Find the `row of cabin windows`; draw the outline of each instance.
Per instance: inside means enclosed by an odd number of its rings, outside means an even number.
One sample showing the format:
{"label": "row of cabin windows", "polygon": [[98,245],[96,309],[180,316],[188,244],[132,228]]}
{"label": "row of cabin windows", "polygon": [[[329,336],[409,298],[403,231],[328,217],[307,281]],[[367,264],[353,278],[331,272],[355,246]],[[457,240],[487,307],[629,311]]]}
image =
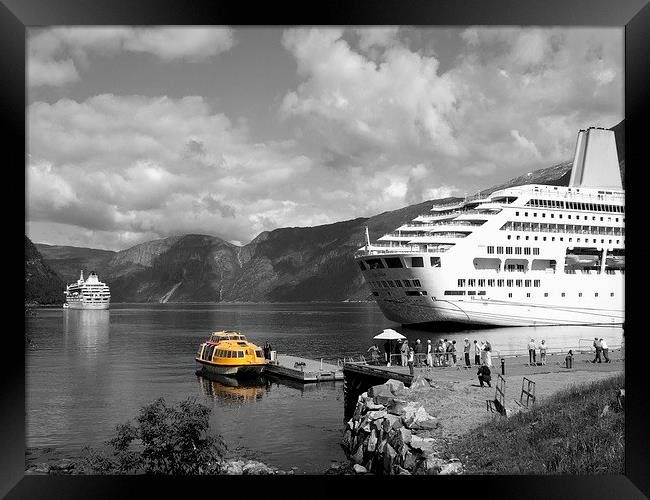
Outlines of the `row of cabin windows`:
{"label": "row of cabin windows", "polygon": [[508,230],[532,232],[567,233],[607,235],[620,236],[625,236],[625,230],[623,227],[601,226],[595,226],[564,224],[540,223],[522,222],[508,221],[499,230]]}
{"label": "row of cabin windows", "polygon": [[[387,257],[383,258],[373,258],[362,261],[357,261],[362,271],[369,269],[397,268],[412,267],[424,267],[424,257],[405,257],[404,261],[408,266],[404,265],[401,258],[397,257]],[[441,267],[441,262],[440,257],[430,257],[429,262],[431,267]]]}
{"label": "row of cabin windows", "polygon": [[618,213],[625,213],[625,206],[603,204],[587,203],[558,200],[532,199],[526,203],[526,206],[550,208],[555,208],[573,210],[579,210],[605,212]]}
{"label": "row of cabin windows", "polygon": [[[428,295],[428,292],[423,290],[424,291],[420,291],[409,290],[405,291],[405,296],[424,296]],[[379,296],[379,292],[374,291],[372,292],[373,296]],[[386,292],[387,295],[390,296],[392,292]]]}
{"label": "row of cabin windows", "polygon": [[413,287],[421,287],[420,280],[415,279],[413,280],[392,280],[370,281],[368,282],[371,288],[393,288],[397,287],[401,288],[403,282],[403,286],[408,288]]}
{"label": "row of cabin windows", "polygon": [[216,349],[216,345],[207,345],[203,351],[202,359],[207,360],[211,360],[213,356],[225,358],[244,358],[244,351],[232,351],[220,349]]}
{"label": "row of cabin windows", "polygon": [[496,282],[496,287],[503,287],[504,285],[509,287],[513,286],[514,281],[518,287],[522,286],[522,281],[525,287],[530,287],[530,286],[539,287],[541,282],[539,279],[532,280],[528,279],[524,280],[519,279],[515,280],[511,279],[497,279],[499,280],[491,279],[458,279],[458,284],[456,285],[460,288],[469,287],[485,287],[487,282],[487,287],[494,287]]}
{"label": "row of cabin windows", "polygon": [[[521,255],[523,251],[523,255],[532,255],[539,255],[539,248],[521,247],[514,247],[514,255]],[[495,246],[487,246],[487,254],[495,254]],[[496,246],[496,254],[504,254],[504,246]],[[513,254],[513,247],[505,247],[505,254]]]}
{"label": "row of cabin windows", "polygon": [[[458,296],[463,295],[486,295],[486,291],[482,290],[478,291],[467,290],[469,291],[461,290],[446,290],[443,295],[454,295]],[[531,298],[531,292],[526,293],[526,297]],[[543,297],[548,297],[550,293],[545,292]],[[579,292],[577,297],[582,297],[584,293]],[[566,297],[566,293],[562,292],[560,297]],[[599,293],[595,292],[593,297],[599,297]],[[610,292],[610,298],[615,296],[614,292]],[[512,298],[513,294],[508,292],[508,297]]]}
{"label": "row of cabin windows", "polygon": [[[561,219],[563,218],[563,215],[567,215],[567,219],[572,219],[572,214],[558,214],[558,218]],[[589,220],[589,216],[583,214],[582,219],[585,220]],[[546,213],[541,211],[541,217],[544,218],[546,217]],[[532,217],[537,217],[537,212],[532,212]],[[575,215],[575,220],[580,220],[580,215]],[[596,221],[596,216],[591,216],[591,221]],[[607,222],[612,222],[612,217],[607,217]],[[555,218],[555,214],[551,213],[549,218]],[[600,216],[599,219],[602,222],[604,222],[604,217]],[[524,216],[528,217],[529,213],[524,211]],[[615,216],[615,222],[619,222],[619,218]],[[521,214],[517,211],[514,215],[518,216]],[[624,218],[622,218],[622,222],[626,222]]]}
{"label": "row of cabin windows", "polygon": [[[608,239],[608,243],[612,245],[615,240],[615,244],[625,243],[625,240],[615,239],[617,240]],[[559,242],[564,242],[564,237],[558,237]],[[605,243],[605,239],[601,238],[599,243],[603,244]],[[512,235],[508,234],[507,237],[508,241],[512,239]],[[556,241],[556,237],[552,236],[554,237],[550,237],[550,241]],[[567,242],[573,242],[573,237],[569,237]],[[584,238],[584,243],[589,243],[589,238]],[[592,238],[592,243],[597,243],[597,238]],[[521,236],[517,234],[515,240],[520,240]],[[541,241],[547,241],[547,237],[543,236]],[[580,243],[582,238],[577,238],[576,242]],[[534,236],[534,241],[538,241],[538,236]],[[527,241],[529,240],[529,236],[525,236],[525,240]]]}
{"label": "row of cabin windows", "polygon": [[244,352],[242,351],[233,351],[217,349],[215,353],[216,357],[227,358],[243,358],[244,356]]}

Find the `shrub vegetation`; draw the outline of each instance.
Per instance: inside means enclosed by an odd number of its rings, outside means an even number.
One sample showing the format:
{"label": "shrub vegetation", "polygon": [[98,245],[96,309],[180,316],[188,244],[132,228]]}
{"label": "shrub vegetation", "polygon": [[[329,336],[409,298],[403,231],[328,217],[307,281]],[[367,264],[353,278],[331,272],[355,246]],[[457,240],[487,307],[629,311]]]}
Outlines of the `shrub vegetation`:
{"label": "shrub vegetation", "polygon": [[210,408],[190,398],[174,406],[168,406],[162,397],[141,409],[134,425],[130,422],[116,426],[115,436],[106,442],[111,451],[107,452],[85,447],[82,466],[86,472],[97,474],[124,474],[141,473],[182,475],[193,474],[215,474],[220,472],[225,445],[221,437],[214,437],[208,434]]}

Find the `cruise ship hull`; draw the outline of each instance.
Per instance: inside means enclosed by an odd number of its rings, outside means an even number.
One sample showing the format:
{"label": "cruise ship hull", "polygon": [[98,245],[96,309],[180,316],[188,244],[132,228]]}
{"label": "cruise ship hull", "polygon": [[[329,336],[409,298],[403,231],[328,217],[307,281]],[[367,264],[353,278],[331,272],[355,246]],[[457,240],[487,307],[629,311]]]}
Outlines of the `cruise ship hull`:
{"label": "cruise ship hull", "polygon": [[449,322],[473,325],[496,326],[539,326],[562,325],[592,325],[597,324],[618,325],[624,322],[624,310],[607,310],[596,308],[572,307],[558,304],[554,305],[531,302],[508,302],[481,298],[459,301],[444,300],[416,303],[398,300],[378,301],[379,307],[388,319],[403,324]]}
{"label": "cruise ship hull", "polygon": [[109,302],[103,303],[94,303],[72,302],[66,302],[68,310],[69,309],[95,310],[104,310],[109,309]]}
{"label": "cruise ship hull", "polygon": [[616,325],[624,323],[624,274],[605,275],[601,274],[569,275],[559,276],[542,272],[522,273],[485,273],[465,274],[471,278],[484,281],[502,279],[522,279],[522,284],[539,280],[539,287],[504,288],[492,287],[477,288],[472,295],[470,291],[460,296],[446,295],[444,291],[455,288],[455,279],[443,271],[435,269],[396,269],[392,270],[367,270],[364,278],[370,281],[388,279],[419,280],[421,286],[418,290],[424,295],[408,296],[400,288],[380,289],[375,296],[375,300],[387,319],[403,324],[450,322],[474,325],[495,326],[591,325],[596,324]]}

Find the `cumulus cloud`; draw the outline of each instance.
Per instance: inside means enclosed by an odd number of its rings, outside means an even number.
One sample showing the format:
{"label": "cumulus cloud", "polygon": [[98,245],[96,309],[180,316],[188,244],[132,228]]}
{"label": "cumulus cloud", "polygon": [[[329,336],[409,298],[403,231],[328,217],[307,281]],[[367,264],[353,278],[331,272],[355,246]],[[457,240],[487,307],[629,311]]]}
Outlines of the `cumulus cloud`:
{"label": "cumulus cloud", "polygon": [[48,224],[67,226],[68,230],[56,233],[46,232],[54,243],[60,243],[57,234],[81,243],[92,236],[99,239],[98,245],[110,248],[121,243],[134,243],[176,234],[195,233],[213,234],[234,241],[249,241],[261,232],[285,226],[305,226],[328,223],[403,206],[409,165],[396,166],[395,170],[368,178],[363,169],[354,170],[349,177],[333,176],[291,142],[254,143],[243,128],[212,108],[202,97],[190,96],[179,99],[103,94],[80,101],[61,99],[54,103],[34,102],[28,109],[28,137],[27,208],[31,227],[41,229]]}
{"label": "cumulus cloud", "polygon": [[[389,168],[396,162],[427,165],[432,174],[430,179],[456,179],[479,188],[484,182],[497,182],[519,174],[524,164],[529,169],[540,168],[564,160],[571,155],[577,129],[592,125],[610,127],[622,119],[623,76],[622,63],[622,29],[500,28],[470,27],[459,34],[463,44],[453,65],[443,73],[436,56],[423,49],[413,49],[400,39],[400,31],[395,28],[363,28],[351,30],[358,38],[357,44],[340,29],[292,29],[285,32],[282,43],[296,60],[301,82],[284,96],[281,110],[285,119],[295,122],[304,143],[311,143],[325,165],[340,169],[363,164],[366,169]],[[424,190],[409,189],[407,199],[415,199],[410,195]]]}
{"label": "cumulus cloud", "polygon": [[[304,77],[297,89],[286,94],[282,104],[282,111],[285,117],[297,118],[308,127],[312,139],[340,155],[355,157],[362,151],[380,149],[397,151],[402,148],[414,147],[430,151],[438,149],[450,154],[456,152],[452,128],[444,116],[456,104],[450,80],[437,74],[439,62],[434,58],[420,55],[399,44],[384,48],[380,62],[376,63],[349,45],[343,38],[343,31],[338,29],[295,29],[286,31],[283,37],[283,45],[296,58],[299,74]],[[369,39],[376,40],[376,35],[367,35],[361,39],[365,47]]]}
{"label": "cumulus cloud", "polygon": [[[441,72],[436,47],[411,47],[398,28],[286,29],[281,42],[296,63],[298,81],[280,95],[279,117],[288,131],[286,139],[265,140],[252,122],[232,120],[202,96],[173,98],[102,94],[82,100],[62,99],[51,103],[35,102],[28,107],[28,145],[30,156],[27,175],[29,224],[58,244],[57,235],[79,243],[97,238],[97,247],[120,248],[150,239],[192,232],[214,234],[230,241],[247,242],[261,232],[284,226],[307,226],[372,215],[431,199],[471,194],[532,170],[572,159],[577,129],[592,125],[610,127],[623,118],[623,34],[621,29],[470,28],[460,32],[458,52]],[[233,45],[234,36],[222,33],[212,45],[206,41],[208,33],[183,36],[172,31],[147,32],[134,28],[113,28],[101,30],[45,30],[30,38],[30,50],[41,57],[30,59],[32,85],[74,82],[89,53],[111,55],[121,51],[146,51],[163,60],[209,58]],[[42,61],[60,69],[49,73]]]}
{"label": "cumulus cloud", "polygon": [[233,47],[235,42],[231,28],[202,27],[172,27],[150,28],[115,27],[68,27],[64,28],[52,28],[33,33],[28,39],[28,85],[34,87],[47,85],[57,87],[79,80],[77,65],[86,64],[89,54],[112,56],[122,52],[143,53],[151,54],[164,61],[179,59],[191,61],[199,61],[209,59]]}

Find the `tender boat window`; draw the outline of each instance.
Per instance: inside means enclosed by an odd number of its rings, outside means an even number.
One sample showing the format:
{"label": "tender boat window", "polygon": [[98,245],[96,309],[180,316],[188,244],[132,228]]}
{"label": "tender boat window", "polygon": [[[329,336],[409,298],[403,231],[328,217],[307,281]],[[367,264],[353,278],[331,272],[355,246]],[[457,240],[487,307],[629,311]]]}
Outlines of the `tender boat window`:
{"label": "tender boat window", "polygon": [[388,257],[384,259],[388,268],[403,268],[403,266],[400,258],[394,257]]}
{"label": "tender boat window", "polygon": [[411,260],[411,267],[424,267],[423,261],[423,257],[412,257]]}

